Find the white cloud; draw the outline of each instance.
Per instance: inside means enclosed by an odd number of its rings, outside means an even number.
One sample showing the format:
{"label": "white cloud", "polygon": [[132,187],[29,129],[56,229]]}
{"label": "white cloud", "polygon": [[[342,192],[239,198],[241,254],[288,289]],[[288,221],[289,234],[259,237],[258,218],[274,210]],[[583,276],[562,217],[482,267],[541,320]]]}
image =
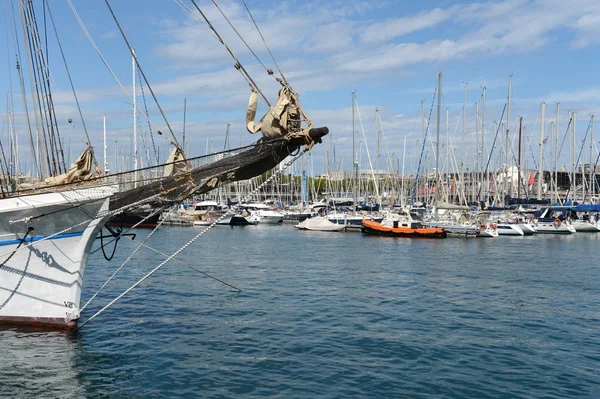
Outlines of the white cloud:
{"label": "white cloud", "polygon": [[425,11],[413,16],[389,19],[383,22],[376,22],[367,27],[361,35],[359,40],[365,43],[369,43],[384,42],[406,34],[418,31],[423,29],[430,28],[446,20],[453,14],[453,10],[445,10],[438,8],[429,11]]}

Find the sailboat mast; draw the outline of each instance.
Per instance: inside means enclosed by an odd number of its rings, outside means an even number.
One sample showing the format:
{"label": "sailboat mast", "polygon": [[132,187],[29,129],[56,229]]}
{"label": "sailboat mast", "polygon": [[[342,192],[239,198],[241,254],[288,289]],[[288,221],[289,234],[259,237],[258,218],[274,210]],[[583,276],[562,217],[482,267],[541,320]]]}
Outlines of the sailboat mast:
{"label": "sailboat mast", "polygon": [[572,198],[576,200],[576,193],[577,189],[576,182],[576,142],[575,138],[576,136],[576,118],[577,114],[576,111],[572,111],[572,116],[573,120],[572,125],[572,129],[571,152],[571,158],[572,180]]}
{"label": "sailboat mast", "polygon": [[554,162],[554,180],[555,198],[555,202],[559,203],[558,183],[558,179],[557,175],[558,169],[558,143],[559,123],[560,107],[560,103],[556,102],[556,116],[555,135],[555,139]]}
{"label": "sailboat mast", "polygon": [[541,105],[540,128],[539,154],[538,160],[539,162],[538,170],[537,193],[537,199],[540,200],[542,199],[542,184],[544,179],[543,172],[543,151],[544,141],[545,119],[545,102],[542,102]]}
{"label": "sailboat mast", "polygon": [[[423,143],[424,143],[426,131],[425,118],[424,100],[422,100],[421,103],[421,117],[422,137]],[[415,188],[417,195],[417,201],[419,198],[419,190],[418,177],[415,182],[416,188]],[[418,151],[418,143],[419,141],[417,139],[417,147],[415,152]],[[423,198],[425,198],[425,192],[424,190],[424,194]],[[425,174],[426,178],[427,180],[427,174],[426,176]],[[425,202],[425,199],[422,201]],[[418,170],[417,173],[419,172]]]}
{"label": "sailboat mast", "polygon": [[138,160],[137,137],[137,114],[136,91],[136,70],[135,49],[132,49],[132,77],[133,75],[132,84],[133,112],[133,148],[134,174],[134,186],[137,187],[138,173]]}
{"label": "sailboat mast", "polygon": [[[402,166],[401,183],[401,192],[400,197],[401,205],[404,206],[405,204],[403,199],[404,195],[404,176],[405,166],[406,146],[406,136],[404,137],[403,154]],[[392,202],[392,208],[394,204]]]}
{"label": "sailboat mast", "polygon": [[523,117],[520,117],[519,122],[519,126],[518,147],[517,172],[517,198],[521,198],[521,154],[522,132],[522,125]]}
{"label": "sailboat mast", "polygon": [[103,118],[103,161],[104,165],[103,172],[105,175],[108,174],[107,152],[106,129],[106,115],[104,115]]}
{"label": "sailboat mast", "polygon": [[438,98],[437,111],[436,134],[436,139],[435,170],[435,190],[434,199],[436,202],[438,198],[439,180],[439,153],[440,133],[441,111],[442,85],[442,79],[443,73],[439,71],[438,78]]}
{"label": "sailboat mast", "polygon": [[183,123],[182,142],[182,149],[185,153],[185,149],[186,129],[186,118],[187,102],[187,98],[184,98],[184,104]]}
{"label": "sailboat mast", "polygon": [[[508,179],[509,157],[509,144],[510,122],[511,95],[512,85],[512,75],[510,75],[509,78],[508,92],[507,103],[507,116],[506,129],[505,152],[505,159],[504,192],[504,196],[509,195],[513,192],[510,186],[508,186]],[[505,204],[503,198],[503,203]]]}
{"label": "sailboat mast", "polygon": [[466,109],[467,93],[468,83],[463,81],[464,85],[464,92],[463,111],[462,109],[463,115],[462,127],[461,146],[461,158],[460,177],[461,185],[460,189],[462,190],[462,183],[464,180],[464,152],[465,144],[464,140],[466,129]]}
{"label": "sailboat mast", "polygon": [[354,176],[353,183],[353,214],[355,214],[356,208],[356,204],[358,200],[357,186],[358,182],[358,165],[356,155],[355,130],[355,93],[353,90],[352,95],[352,137],[353,149],[352,160]]}
{"label": "sailboat mast", "polygon": [[593,113],[591,116],[590,147],[589,167],[590,171],[590,198],[595,195],[595,165],[593,155],[594,132],[594,119],[595,117]]}
{"label": "sailboat mast", "polygon": [[[482,96],[482,104],[481,127],[481,149],[480,153],[481,177],[480,184],[482,185],[488,181],[488,175],[484,176],[486,173],[487,169],[484,165],[484,156],[485,146],[484,148],[485,140],[485,126],[486,106],[487,88],[488,87],[484,86]],[[489,183],[487,183],[484,188],[484,190],[487,188],[489,191]],[[477,192],[483,192],[485,196],[485,191],[480,190]]]}
{"label": "sailboat mast", "polygon": [[376,172],[378,176],[379,174],[379,168],[380,148],[380,141],[379,112],[377,107],[375,111],[376,115]]}

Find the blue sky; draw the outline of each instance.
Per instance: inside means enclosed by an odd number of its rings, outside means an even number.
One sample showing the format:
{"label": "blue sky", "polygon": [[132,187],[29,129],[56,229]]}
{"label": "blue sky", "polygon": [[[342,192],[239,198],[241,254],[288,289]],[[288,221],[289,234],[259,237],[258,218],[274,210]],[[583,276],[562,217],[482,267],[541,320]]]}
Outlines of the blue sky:
{"label": "blue sky", "polygon": [[[511,139],[515,134],[519,116],[523,116],[527,134],[529,168],[538,154],[540,101],[546,101],[546,137],[554,117],[555,102],[561,102],[560,135],[564,134],[568,120],[568,110],[576,110],[578,143],[583,139],[590,116],[600,104],[600,88],[596,75],[600,37],[600,9],[594,0],[558,1],[509,0],[492,2],[419,1],[254,1],[247,2],[283,72],[300,96],[305,109],[317,126],[329,125],[338,168],[351,157],[352,135],[351,91],[355,91],[365,137],[357,120],[357,142],[367,142],[373,159],[375,151],[375,108],[379,108],[384,138],[380,168],[384,167],[386,154],[401,157],[405,136],[407,141],[406,170],[413,171],[417,166],[421,125],[420,110],[423,99],[429,112],[439,71],[443,71],[442,128],[445,132],[445,112],[448,108],[450,139],[460,155],[464,82],[468,83],[464,164],[473,168],[475,149],[475,103],[481,99],[481,87],[487,86],[486,142],[493,140],[493,120],[499,120],[507,95],[508,77],[512,74]],[[222,149],[227,124],[231,124],[231,145],[248,144],[257,139],[245,131],[244,118],[250,89],[234,67],[226,51],[203,26],[192,19],[174,1],[158,0],[110,2],[131,44],[135,46],[141,64],[176,134],[181,138],[184,97],[188,103],[187,134],[190,155],[204,154],[207,148]],[[131,100],[110,74],[84,34],[66,0],[49,2],[97,156],[102,158],[102,115],[107,115],[109,155],[113,170],[127,166],[115,159],[130,154]],[[72,0],[74,7],[115,74],[130,93],[131,89],[131,60],[123,40],[103,0]],[[47,19],[50,64],[59,125],[66,144],[70,142],[73,157],[84,147],[82,130],[53,32]],[[8,55],[0,64],[0,125],[5,126],[6,95],[9,91],[8,68],[12,68],[15,120],[23,154],[27,147],[21,92],[16,82],[14,67],[14,36],[10,6],[11,0],[2,0],[1,52],[7,51],[4,17],[8,19]],[[265,72],[209,1],[197,2],[270,99],[275,99],[277,84]],[[218,0],[218,4],[265,64],[275,68],[240,0]],[[329,141],[313,150],[314,173],[323,172]],[[146,88],[150,118],[157,129],[168,132]],[[39,29],[44,32],[42,2],[36,1]],[[168,143],[164,138],[156,138],[165,159]],[[141,117],[138,132],[148,131],[147,122]],[[568,163],[568,151],[562,150],[561,163]],[[548,158],[555,149],[547,143],[545,153]],[[435,108],[430,122],[435,136]],[[181,0],[187,7],[194,7],[189,0]],[[5,140],[7,128],[3,127],[1,139]]]}

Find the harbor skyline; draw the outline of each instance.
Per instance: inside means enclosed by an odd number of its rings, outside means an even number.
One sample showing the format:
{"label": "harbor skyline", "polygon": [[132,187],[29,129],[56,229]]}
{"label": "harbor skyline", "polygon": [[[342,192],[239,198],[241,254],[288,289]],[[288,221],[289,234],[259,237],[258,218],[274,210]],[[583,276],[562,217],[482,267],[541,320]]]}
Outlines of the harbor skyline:
{"label": "harbor skyline", "polygon": [[[482,86],[487,88],[485,132],[492,138],[493,121],[500,120],[507,95],[508,77],[512,75],[511,135],[521,116],[537,157],[540,101],[546,101],[546,131],[554,118],[554,102],[561,102],[560,135],[566,130],[569,110],[577,111],[577,136],[582,138],[591,117],[600,103],[600,88],[586,78],[593,75],[598,37],[594,22],[600,15],[592,1],[582,0],[566,5],[560,2],[510,1],[491,3],[474,2],[461,4],[445,1],[405,4],[355,1],[325,4],[307,1],[290,3],[263,1],[252,5],[253,13],[276,60],[290,82],[301,94],[303,105],[318,123],[329,126],[339,165],[343,156],[350,159],[352,142],[352,115],[350,93],[355,90],[360,120],[356,119],[357,141],[367,142],[374,154],[376,130],[375,109],[379,109],[386,152],[398,159],[402,156],[404,137],[407,141],[407,169],[418,165],[422,102],[428,119],[435,128],[434,95],[438,71],[444,71],[442,114],[447,110],[454,149],[460,146],[463,101],[466,87],[466,144],[474,155],[476,104],[482,97]],[[183,102],[187,98],[187,139],[192,156],[223,149],[228,123],[232,148],[252,142],[255,138],[246,132],[243,116],[250,91],[244,92],[247,84],[231,66],[231,60],[218,41],[174,3],[154,2],[144,9],[132,4],[119,4],[114,6],[162,105],[176,134],[181,135],[183,128]],[[131,99],[124,91],[131,91],[131,59],[109,12],[98,3],[72,3],[88,32],[125,89],[120,88],[84,34],[67,2],[52,8],[79,100],[99,158],[102,144],[102,117],[106,115],[110,157],[130,155]],[[84,146],[80,123],[52,29],[47,28],[54,96],[59,127],[76,155]],[[263,91],[273,93],[277,83],[269,77],[210,2],[199,2],[245,67],[254,74]],[[276,70],[241,1],[220,2],[223,11],[267,65]],[[12,70],[12,86],[15,121],[19,134],[24,134],[25,120],[14,65],[16,47],[9,43],[10,55],[0,68],[4,77]],[[156,134],[156,130],[167,131],[146,87],[143,95],[138,81],[138,101],[145,99],[164,160],[169,142]],[[313,153],[316,174],[324,172],[329,145]],[[11,10],[7,2],[3,8],[6,27],[0,34],[14,40]],[[10,81],[0,82],[2,109],[6,111]],[[142,114],[137,127],[141,134],[149,130]],[[463,163],[476,167],[470,156]],[[259,104],[259,114],[265,111],[264,101]],[[26,147],[24,139],[19,143],[23,153]],[[568,166],[565,158],[560,165]]]}

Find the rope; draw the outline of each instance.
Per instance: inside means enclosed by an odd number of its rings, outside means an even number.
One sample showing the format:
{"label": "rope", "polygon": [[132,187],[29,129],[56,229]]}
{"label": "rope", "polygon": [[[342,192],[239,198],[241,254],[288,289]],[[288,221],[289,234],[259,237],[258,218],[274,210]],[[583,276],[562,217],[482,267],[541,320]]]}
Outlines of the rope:
{"label": "rope", "polygon": [[[140,243],[137,248],[136,247],[129,256],[115,271],[92,296],[84,305],[79,311],[83,311],[89,304],[99,293],[122,269],[126,265],[142,246],[158,229],[162,225],[163,221],[162,219],[145,239]],[[146,219],[152,216],[154,214],[151,214],[137,224],[141,223]],[[114,240],[118,241],[119,236]]]}
{"label": "rope", "polygon": [[228,18],[222,10],[215,0],[212,0],[213,3],[230,26],[249,50],[268,73],[269,75],[273,75],[273,71],[266,66],[242,36]]}
{"label": "rope", "polygon": [[114,255],[115,254],[119,239],[120,239],[120,235],[117,236],[115,240],[115,244],[113,247],[112,253],[111,253],[110,257],[108,256],[107,255],[104,248],[105,248],[104,241],[104,236],[102,233],[102,228],[100,231],[100,240],[101,244],[100,249],[101,247],[103,255],[105,259],[105,260],[110,261],[113,259]]}
{"label": "rope", "polygon": [[437,94],[437,85],[432,98],[432,102],[428,118],[427,126],[423,140],[419,161],[417,169],[415,176],[415,182],[413,191],[411,197],[411,205],[414,204],[416,193],[417,195],[417,190],[419,174],[422,162],[423,155],[425,148],[427,138],[429,131],[430,122],[435,99]]}
{"label": "rope", "polygon": [[278,174],[282,172],[304,154],[305,150],[300,154],[289,161],[278,171],[272,175],[259,185],[237,204],[216,220],[171,255],[161,263],[118,296],[89,318],[77,328],[80,329],[105,311],[151,276],[188,247],[196,241],[209,230],[219,223],[223,219],[231,214],[235,213],[242,203],[250,199],[254,193],[260,190],[263,186],[267,184]]}
{"label": "rope", "polygon": [[259,34],[275,65],[280,75],[285,83],[289,86],[290,86],[287,80],[283,74],[276,61],[272,53],[263,36],[261,31],[258,26],[256,22],[247,5],[245,0],[242,0],[243,3]]}
{"label": "rope", "polygon": [[[0,305],[0,309],[4,308],[6,305],[12,298],[20,286],[26,274],[26,272],[29,266],[29,262],[27,262],[21,276],[17,284],[5,301]],[[20,248],[30,233],[34,228],[30,226],[24,236],[20,241],[17,247],[0,265],[0,267],[4,266]]]}
{"label": "rope", "polygon": [[138,70],[142,76],[162,116],[172,136],[174,143],[177,147],[180,147],[176,137],[170,125],[162,108],[159,103],[157,98],[144,73],[139,62],[122,29],[110,5],[108,0],[104,0],[128,48],[134,59],[137,66]]}
{"label": "rope", "polygon": [[[74,225],[52,234],[44,237],[39,240],[30,243],[19,248],[15,251],[24,249],[57,236],[84,224],[89,222],[94,219],[88,219]],[[114,210],[109,212],[102,217],[108,217],[122,212],[127,209],[144,203],[152,200],[161,195],[159,193],[152,196]],[[28,222],[31,220],[31,216],[17,220],[8,222],[11,224],[22,222]],[[0,258],[10,253],[10,251],[0,255]]]}
{"label": "rope", "polygon": [[[221,283],[230,287],[238,291],[239,292],[243,292],[240,288],[234,286],[209,274],[198,269],[190,265],[189,264],[178,259],[173,259],[174,261],[191,269],[203,275]],[[133,238],[130,238],[132,241],[137,242],[142,246],[158,254],[163,255],[166,259],[169,255],[150,246],[142,242],[137,241]]]}
{"label": "rope", "polygon": [[[156,160],[156,165],[160,164],[159,163],[159,155],[157,151],[155,143],[151,124],[149,120],[148,119],[148,123],[149,133],[151,138],[152,144],[153,149]],[[142,82],[141,74],[138,73],[139,83],[140,81],[140,86],[143,102],[145,113],[149,115],[148,110]]]}
{"label": "rope", "polygon": [[[62,46],[57,31],[56,26],[49,6],[46,2],[46,5],[57,41],[58,46],[59,48],[69,81],[74,97],[80,117],[87,141],[87,145],[90,146],[91,142],[82,112],[81,108],[74,86]],[[96,167],[98,165],[95,155],[93,158]]]}
{"label": "rope", "polygon": [[206,16],[199,7],[195,1],[196,0],[191,0],[194,5],[199,12],[205,20],[207,24],[217,37],[217,39],[226,49],[234,60],[235,62],[234,67],[240,71],[252,88],[257,90],[260,95],[269,106],[270,107],[271,105],[269,101],[240,62],[218,33],[214,27],[210,22]]}
{"label": "rope", "polygon": [[[109,65],[91,36],[85,25],[80,17],[71,0],[67,0],[70,7],[83,32],[92,46],[96,51],[98,55],[107,69],[113,77],[124,93],[131,101],[132,99],[131,95],[123,85],[112,69]],[[151,123],[150,119],[147,114],[143,112],[139,106],[137,106],[139,112]],[[159,128],[153,124],[157,129]]]}

